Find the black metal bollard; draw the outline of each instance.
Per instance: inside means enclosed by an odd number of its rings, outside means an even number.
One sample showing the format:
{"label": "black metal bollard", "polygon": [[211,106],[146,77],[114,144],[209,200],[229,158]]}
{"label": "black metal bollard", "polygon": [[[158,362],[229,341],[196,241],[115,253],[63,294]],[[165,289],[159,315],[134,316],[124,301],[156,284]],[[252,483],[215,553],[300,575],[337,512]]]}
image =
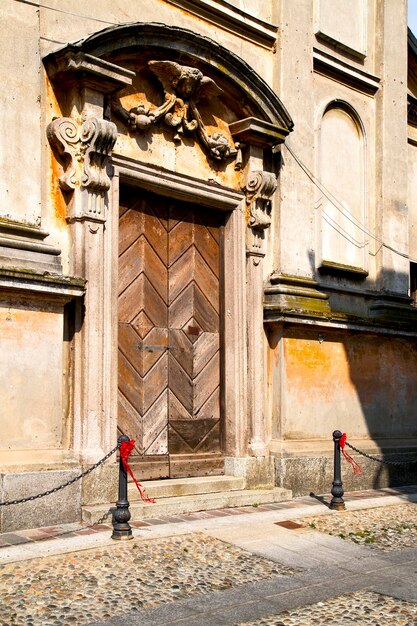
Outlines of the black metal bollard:
{"label": "black metal bollard", "polygon": [[[131,526],[128,523],[131,517],[131,514],[129,510],[128,493],[128,487],[127,474],[123,465],[122,459],[120,457],[119,466],[119,484],[118,499],[116,503],[116,508],[113,514],[112,525],[113,523],[113,531],[111,538],[115,540],[128,540],[133,538]],[[123,435],[118,438],[118,443],[128,442],[130,439],[125,435]]]}
{"label": "black metal bollard", "polygon": [[345,503],[343,499],[344,490],[341,478],[341,470],[340,447],[340,438],[342,437],[342,433],[338,430],[333,432],[334,450],[334,479],[332,485],[331,493],[333,497],[330,503],[330,509],[337,510],[345,510]]}

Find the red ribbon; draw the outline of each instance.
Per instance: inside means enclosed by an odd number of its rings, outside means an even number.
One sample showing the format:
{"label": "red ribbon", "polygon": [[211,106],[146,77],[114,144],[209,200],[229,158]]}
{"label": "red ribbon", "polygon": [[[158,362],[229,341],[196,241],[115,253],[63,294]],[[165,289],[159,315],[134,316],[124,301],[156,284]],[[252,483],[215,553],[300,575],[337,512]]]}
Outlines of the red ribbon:
{"label": "red ribbon", "polygon": [[348,461],[352,466],[354,475],[355,475],[359,476],[363,474],[363,472],[361,468],[357,462],[344,450],[347,438],[347,434],[343,433],[339,441],[339,445],[343,455],[347,462]]}
{"label": "red ribbon", "polygon": [[146,496],[145,490],[141,484],[137,481],[129,464],[128,459],[133,449],[135,444],[135,440],[131,440],[127,441],[123,441],[120,446],[120,457],[122,461],[123,466],[126,472],[129,473],[135,484],[138,490],[143,501],[150,503],[155,503],[155,499],[151,499]]}

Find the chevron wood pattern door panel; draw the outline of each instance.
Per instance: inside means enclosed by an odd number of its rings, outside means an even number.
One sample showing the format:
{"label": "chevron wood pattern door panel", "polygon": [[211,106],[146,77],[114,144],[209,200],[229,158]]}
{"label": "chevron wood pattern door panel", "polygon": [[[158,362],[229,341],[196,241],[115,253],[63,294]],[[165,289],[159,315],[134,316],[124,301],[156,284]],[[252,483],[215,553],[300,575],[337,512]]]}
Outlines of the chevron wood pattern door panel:
{"label": "chevron wood pattern door panel", "polygon": [[222,473],[223,463],[220,451],[221,417],[221,344],[220,340],[221,260],[221,236],[222,216],[187,204],[172,205],[171,201],[131,188],[124,188],[121,193],[119,227],[119,430],[136,439],[135,457],[141,478]]}

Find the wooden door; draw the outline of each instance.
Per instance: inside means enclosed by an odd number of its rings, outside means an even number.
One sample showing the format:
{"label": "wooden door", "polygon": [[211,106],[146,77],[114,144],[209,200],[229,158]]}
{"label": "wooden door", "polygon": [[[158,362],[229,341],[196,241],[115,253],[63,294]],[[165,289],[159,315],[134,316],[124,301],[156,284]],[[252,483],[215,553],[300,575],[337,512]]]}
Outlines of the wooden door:
{"label": "wooden door", "polygon": [[119,400],[118,423],[120,431],[136,440],[135,456],[131,458],[141,479],[218,474],[223,472],[223,462],[220,450],[221,419],[221,369],[220,326],[222,215],[184,203],[173,204],[170,200],[146,193],[139,189],[126,187],[121,190],[119,226],[119,293],[118,297],[119,369]]}

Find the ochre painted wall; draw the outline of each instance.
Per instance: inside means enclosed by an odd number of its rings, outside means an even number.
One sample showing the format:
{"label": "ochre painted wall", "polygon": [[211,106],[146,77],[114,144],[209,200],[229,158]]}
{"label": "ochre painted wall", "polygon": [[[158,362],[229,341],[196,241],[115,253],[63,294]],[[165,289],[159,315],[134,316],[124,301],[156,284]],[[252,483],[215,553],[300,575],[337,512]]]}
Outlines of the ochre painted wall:
{"label": "ochre painted wall", "polygon": [[415,375],[417,368],[417,342],[403,338],[358,332],[331,332],[326,330],[288,329],[283,338],[281,372],[283,377],[282,420],[283,439],[305,439],[328,438],[336,427],[345,431],[353,438],[365,438],[369,435],[373,438],[382,439],[411,437],[417,435],[417,389]]}

